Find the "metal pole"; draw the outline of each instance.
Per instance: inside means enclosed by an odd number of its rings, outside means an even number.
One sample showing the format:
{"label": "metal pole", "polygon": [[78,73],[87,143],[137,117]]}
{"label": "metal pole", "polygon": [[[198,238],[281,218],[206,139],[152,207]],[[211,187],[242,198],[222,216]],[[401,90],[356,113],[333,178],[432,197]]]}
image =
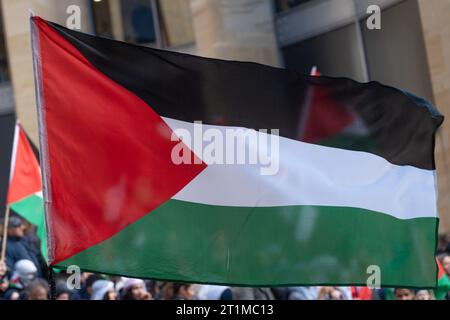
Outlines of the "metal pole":
{"label": "metal pole", "polygon": [[354,23],[356,31],[357,44],[360,55],[360,62],[362,69],[363,74],[362,75],[362,80],[363,82],[367,82],[370,80],[369,67],[367,63],[367,59],[364,41],[362,33],[359,15],[360,14],[357,2],[356,3],[356,0],[354,2]]}
{"label": "metal pole", "polygon": [[157,2],[154,0],[150,0],[150,1],[152,12],[154,27],[156,39],[156,48],[157,48],[161,49],[163,46],[161,33],[161,29],[159,15],[159,10]]}

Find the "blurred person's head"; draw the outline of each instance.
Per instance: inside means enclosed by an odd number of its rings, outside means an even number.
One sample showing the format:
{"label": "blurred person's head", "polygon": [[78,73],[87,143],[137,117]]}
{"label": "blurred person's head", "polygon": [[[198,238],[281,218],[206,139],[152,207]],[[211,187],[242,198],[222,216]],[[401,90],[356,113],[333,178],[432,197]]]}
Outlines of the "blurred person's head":
{"label": "blurred person's head", "polygon": [[81,279],[80,279],[82,283],[86,283],[87,279],[92,275],[93,275],[93,273],[87,272],[82,272],[81,275]]}
{"label": "blurred person's head", "polygon": [[31,233],[35,233],[36,231],[36,226],[24,219],[23,221],[22,219],[24,234]]}
{"label": "blurred person's head", "polygon": [[447,234],[443,233],[438,235],[438,247],[444,249],[447,247],[449,240],[449,236]]}
{"label": "blurred person's head", "polygon": [[170,282],[166,282],[161,289],[162,293],[161,297],[162,297],[163,300],[170,300],[174,299],[174,283]]}
{"label": "blurred person's head", "polygon": [[86,289],[86,293],[91,297],[92,293],[92,287],[95,282],[100,280],[104,280],[105,279],[101,276],[97,274],[89,274],[86,279],[84,283]]}
{"label": "blurred person's head", "polygon": [[7,267],[6,263],[2,260],[0,260],[0,279],[4,276],[6,275],[7,271]]}
{"label": "blurred person's head", "polygon": [[421,290],[417,291],[415,296],[415,300],[433,300],[433,297],[430,291],[428,290]]}
{"label": "blurred person's head", "polygon": [[19,217],[13,216],[9,218],[8,227],[8,236],[11,237],[16,237],[20,238],[24,236],[25,228],[25,227],[22,221]]}
{"label": "blurred person's head", "polygon": [[140,279],[128,278],[124,280],[123,291],[123,299],[126,300],[148,300],[152,298],[150,293],[146,290],[145,282]]}
{"label": "blurred person's head", "polygon": [[56,283],[56,296],[56,300],[70,300],[71,295],[71,291],[68,289],[66,281],[61,280]]}
{"label": "blurred person's head", "polygon": [[9,287],[9,282],[7,278],[6,278],[2,280],[0,280],[0,293],[3,293],[7,291]]}
{"label": "blurred person's head", "polygon": [[62,293],[56,295],[56,300],[70,300],[70,293],[66,292],[62,292]]}
{"label": "blurred person's head", "polygon": [[190,300],[194,298],[195,294],[194,286],[190,284],[174,283],[173,286],[173,299],[182,300]]}
{"label": "blurred person's head", "polygon": [[441,261],[442,266],[447,275],[449,275],[450,277],[450,255],[446,254],[440,259]]}
{"label": "blurred person's head", "polygon": [[9,287],[9,283],[8,278],[6,275],[7,271],[7,267],[5,262],[0,260],[0,293],[3,293],[7,291]]}
{"label": "blurred person's head", "polygon": [[25,259],[24,259],[17,261],[14,266],[14,270],[13,274],[11,278],[11,282],[18,282],[25,287],[26,286],[33,280],[36,278],[37,274],[37,268],[33,262],[29,260]]}
{"label": "blurred person's head", "polygon": [[339,290],[333,287],[329,294],[330,298],[330,300],[344,300],[344,296],[343,293]]}
{"label": "blurred person's head", "polygon": [[19,291],[15,290],[8,290],[3,297],[4,300],[20,300],[20,295]]}
{"label": "blurred person's head", "polygon": [[320,300],[344,300],[344,297],[343,292],[336,287],[326,286],[324,286],[320,288],[318,298]]}
{"label": "blurred person's head", "polygon": [[394,295],[396,300],[413,300],[415,296],[413,290],[405,288],[398,288],[394,289]]}
{"label": "blurred person's head", "polygon": [[116,293],[114,288],[114,284],[112,281],[106,280],[98,280],[93,283],[92,287],[92,291],[91,300],[116,300]]}
{"label": "blurred person's head", "polygon": [[33,280],[33,281],[29,283],[25,290],[26,294],[28,300],[47,300],[49,291],[48,287],[48,283],[43,279],[38,278]]}
{"label": "blurred person's head", "polygon": [[111,289],[107,291],[103,298],[103,300],[118,300],[118,296],[115,290],[113,289]]}
{"label": "blurred person's head", "polygon": [[226,286],[218,285],[193,285],[195,289],[196,294],[195,295],[195,299],[202,300],[233,300],[233,290],[237,289]]}

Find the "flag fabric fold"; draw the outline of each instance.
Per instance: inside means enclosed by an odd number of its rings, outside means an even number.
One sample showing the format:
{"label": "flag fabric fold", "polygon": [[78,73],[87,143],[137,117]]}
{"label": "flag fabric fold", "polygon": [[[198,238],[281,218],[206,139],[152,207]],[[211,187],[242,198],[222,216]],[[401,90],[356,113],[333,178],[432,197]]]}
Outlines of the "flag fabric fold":
{"label": "flag fabric fold", "polygon": [[[437,220],[434,150],[435,133],[444,119],[430,103],[411,94],[375,82],[359,83],[348,79],[306,75],[253,63],[216,60],[138,46],[76,32],[34,16],[31,20],[36,79],[48,236],[48,258],[51,266],[64,267],[75,264],[85,270],[136,277],[205,283],[258,286],[317,285],[367,285],[369,266],[379,266],[382,286],[435,287],[437,272],[435,255]],[[202,121],[203,128],[217,137],[225,137],[230,130],[245,141],[244,135],[258,129],[279,130],[278,169],[274,175],[262,175],[258,165],[241,163],[222,164],[205,160],[203,149],[176,134],[182,130],[187,136],[196,137],[196,121]],[[191,162],[175,163],[171,157],[174,148],[180,147]],[[259,136],[271,141],[275,134],[267,131]],[[245,142],[244,149],[250,152],[254,145]]]}

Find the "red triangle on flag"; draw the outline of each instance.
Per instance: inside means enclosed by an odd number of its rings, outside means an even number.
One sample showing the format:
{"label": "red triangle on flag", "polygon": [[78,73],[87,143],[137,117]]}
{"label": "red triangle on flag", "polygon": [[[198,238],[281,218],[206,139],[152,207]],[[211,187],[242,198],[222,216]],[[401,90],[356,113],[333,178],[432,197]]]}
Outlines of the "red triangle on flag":
{"label": "red triangle on flag", "polygon": [[109,238],[132,223],[148,214],[171,198],[207,167],[205,163],[196,164],[195,155],[189,150],[190,158],[194,160],[194,164],[175,164],[171,159],[171,150],[181,141],[173,139],[173,131],[153,109],[137,96],[96,69],[76,48],[60,35],[44,20],[37,18],[33,21],[38,32],[40,69],[42,73],[42,98],[45,102],[45,129],[44,142],[47,147],[45,156],[48,161],[45,165],[48,187],[46,210],[49,233],[49,262],[55,264]]}

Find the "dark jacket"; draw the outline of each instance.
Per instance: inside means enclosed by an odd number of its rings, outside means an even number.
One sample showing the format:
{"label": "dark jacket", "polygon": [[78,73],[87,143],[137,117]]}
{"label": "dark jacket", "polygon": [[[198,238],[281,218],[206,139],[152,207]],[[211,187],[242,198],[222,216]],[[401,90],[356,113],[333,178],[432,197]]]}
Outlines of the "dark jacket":
{"label": "dark jacket", "polygon": [[20,260],[25,259],[32,261],[35,265],[37,269],[37,277],[42,277],[43,275],[41,264],[41,261],[39,257],[39,253],[23,238],[17,237],[13,237],[9,236],[7,239],[6,252],[6,262],[10,275],[14,270],[14,266],[16,262]]}

